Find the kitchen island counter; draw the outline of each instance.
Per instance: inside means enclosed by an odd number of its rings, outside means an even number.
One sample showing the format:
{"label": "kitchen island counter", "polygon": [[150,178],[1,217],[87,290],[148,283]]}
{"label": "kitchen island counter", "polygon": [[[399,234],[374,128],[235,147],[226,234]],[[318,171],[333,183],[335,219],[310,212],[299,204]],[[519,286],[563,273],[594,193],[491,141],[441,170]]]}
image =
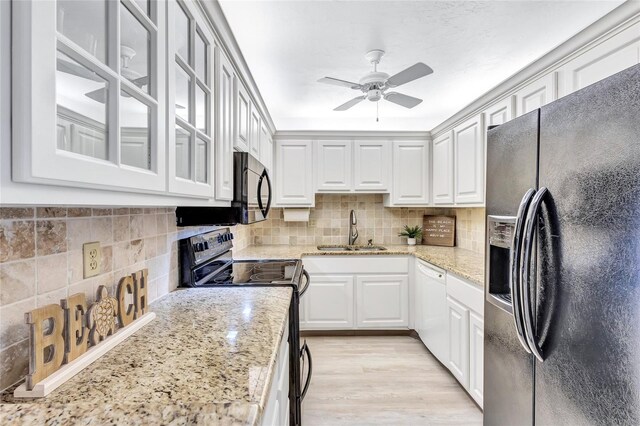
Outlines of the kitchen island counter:
{"label": "kitchen island counter", "polygon": [[153,424],[259,424],[274,374],[276,356],[286,327],[292,289],[280,287],[247,287],[243,288],[218,288],[180,289],[151,304],[149,309],[157,314],[157,318],[43,399],[13,399],[12,389],[3,394],[0,415],[0,424],[65,423],[102,424],[140,423]]}

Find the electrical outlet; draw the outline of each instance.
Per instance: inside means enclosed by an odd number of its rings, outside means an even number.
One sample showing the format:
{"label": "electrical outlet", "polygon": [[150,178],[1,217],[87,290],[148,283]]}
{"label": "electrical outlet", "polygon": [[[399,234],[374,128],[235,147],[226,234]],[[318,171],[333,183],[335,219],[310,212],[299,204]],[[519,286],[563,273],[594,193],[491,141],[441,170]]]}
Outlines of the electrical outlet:
{"label": "electrical outlet", "polygon": [[101,269],[101,250],[99,242],[92,242],[83,244],[83,262],[84,278],[87,278],[95,276],[99,274]]}

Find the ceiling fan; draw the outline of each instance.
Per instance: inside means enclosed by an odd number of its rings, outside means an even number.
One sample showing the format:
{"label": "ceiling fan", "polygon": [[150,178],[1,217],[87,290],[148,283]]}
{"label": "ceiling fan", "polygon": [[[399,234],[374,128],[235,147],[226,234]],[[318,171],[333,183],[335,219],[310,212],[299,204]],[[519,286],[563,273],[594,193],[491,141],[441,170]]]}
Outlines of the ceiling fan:
{"label": "ceiling fan", "polygon": [[[121,63],[120,74],[127,79],[140,88],[141,88],[148,84],[149,80],[148,76],[143,76],[139,73],[129,67],[129,64],[132,58],[136,55],[136,51],[132,48],[125,45],[121,45],[120,53]],[[84,95],[100,103],[105,103],[105,89],[101,88],[87,93]],[[125,97],[132,97],[125,90],[121,93]]]}
{"label": "ceiling fan", "polygon": [[318,80],[318,82],[346,87],[361,91],[363,95],[356,97],[341,105],[335,108],[334,111],[345,111],[366,99],[375,102],[383,99],[407,108],[413,108],[421,103],[422,99],[387,90],[391,89],[431,74],[433,71],[430,67],[423,63],[419,62],[404,70],[392,76],[386,73],[377,71],[377,66],[381,59],[385,53],[383,50],[376,49],[368,52],[365,56],[368,61],[373,65],[374,70],[361,78],[358,83],[343,80],[330,77],[324,77]]}

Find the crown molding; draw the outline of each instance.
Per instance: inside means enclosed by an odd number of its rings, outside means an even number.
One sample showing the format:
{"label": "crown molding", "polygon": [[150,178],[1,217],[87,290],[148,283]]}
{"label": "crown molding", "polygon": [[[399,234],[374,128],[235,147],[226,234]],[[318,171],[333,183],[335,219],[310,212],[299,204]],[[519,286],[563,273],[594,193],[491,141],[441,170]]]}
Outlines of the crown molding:
{"label": "crown molding", "polygon": [[423,132],[419,131],[348,131],[332,130],[328,131],[324,130],[317,131],[303,130],[297,131],[276,131],[274,137],[281,140],[286,139],[361,139],[387,140],[391,139],[395,140],[408,139],[426,139],[431,140],[431,133],[426,131]]}
{"label": "crown molding", "polygon": [[194,0],[209,22],[219,42],[221,48],[230,59],[236,71],[237,76],[246,86],[253,101],[257,105],[266,121],[272,135],[276,132],[275,125],[257,85],[243,55],[241,50],[225,16],[217,0]]}

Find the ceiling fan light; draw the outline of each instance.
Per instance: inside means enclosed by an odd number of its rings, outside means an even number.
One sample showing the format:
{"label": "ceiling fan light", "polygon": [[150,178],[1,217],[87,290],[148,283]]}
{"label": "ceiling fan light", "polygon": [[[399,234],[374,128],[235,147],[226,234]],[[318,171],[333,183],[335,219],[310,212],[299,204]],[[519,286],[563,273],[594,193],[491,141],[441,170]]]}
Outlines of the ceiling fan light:
{"label": "ceiling fan light", "polygon": [[379,101],[382,97],[382,91],[377,89],[372,89],[367,92],[367,99],[370,101],[375,102]]}

